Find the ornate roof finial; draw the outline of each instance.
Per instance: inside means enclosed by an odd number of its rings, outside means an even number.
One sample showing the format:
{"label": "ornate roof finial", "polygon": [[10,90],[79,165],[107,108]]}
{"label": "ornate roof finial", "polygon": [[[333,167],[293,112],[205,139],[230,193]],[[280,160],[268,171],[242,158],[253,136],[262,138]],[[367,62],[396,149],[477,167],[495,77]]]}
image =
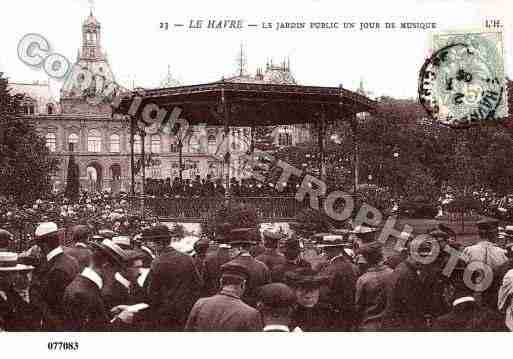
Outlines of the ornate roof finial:
{"label": "ornate roof finial", "polygon": [[94,0],[88,0],[90,9],[90,15],[92,18],[93,14],[94,4]]}
{"label": "ornate roof finial", "polygon": [[245,74],[246,70],[247,61],[246,56],[244,50],[244,46],[242,42],[241,42],[240,46],[240,50],[237,57],[237,62],[238,72],[239,76],[243,76]]}

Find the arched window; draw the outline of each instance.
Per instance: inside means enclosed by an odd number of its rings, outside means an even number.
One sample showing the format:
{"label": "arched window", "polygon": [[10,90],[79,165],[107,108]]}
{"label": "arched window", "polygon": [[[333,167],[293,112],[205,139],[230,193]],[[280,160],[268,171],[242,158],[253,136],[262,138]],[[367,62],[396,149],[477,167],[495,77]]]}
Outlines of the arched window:
{"label": "arched window", "polygon": [[48,133],[47,133],[45,137],[46,139],[46,145],[50,152],[55,152],[56,150],[56,134],[52,132]]}
{"label": "arched window", "polygon": [[142,141],[140,135],[134,135],[134,153],[141,153],[142,149]]}
{"label": "arched window", "polygon": [[193,153],[197,153],[201,152],[201,146],[198,139],[196,135],[192,135],[189,141],[189,151]]}
{"label": "arched window", "polygon": [[79,137],[77,134],[73,133],[68,136],[68,142],[69,150],[71,151],[75,151],[78,147]]}
{"label": "arched window", "polygon": [[153,135],[151,138],[151,152],[156,154],[160,153],[161,149],[161,140],[159,135]]}
{"label": "arched window", "polygon": [[47,113],[50,115],[54,113],[54,108],[53,104],[48,104],[47,107]]}
{"label": "arched window", "polygon": [[110,152],[117,153],[121,152],[120,151],[120,136],[117,134],[112,134],[110,137]]}
{"label": "arched window", "polygon": [[209,153],[215,153],[217,149],[217,140],[216,135],[212,132],[210,132],[207,139],[208,143],[208,149]]}
{"label": "arched window", "polygon": [[101,133],[97,130],[91,130],[89,131],[88,142],[88,151],[91,152],[101,152]]}

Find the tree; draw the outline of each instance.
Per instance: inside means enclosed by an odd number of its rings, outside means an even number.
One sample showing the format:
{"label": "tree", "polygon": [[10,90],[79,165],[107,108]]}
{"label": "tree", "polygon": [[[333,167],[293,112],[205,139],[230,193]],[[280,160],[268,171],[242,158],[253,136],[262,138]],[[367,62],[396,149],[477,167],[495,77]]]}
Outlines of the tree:
{"label": "tree", "polygon": [[257,229],[259,227],[260,221],[257,211],[253,206],[230,201],[228,204],[224,204],[208,214],[206,223],[202,227],[202,233],[208,237],[223,242],[228,237],[231,230],[238,228],[253,228]]}
{"label": "tree", "polygon": [[65,191],[65,197],[66,197],[74,201],[78,199],[80,186],[79,181],[79,170],[78,166],[75,162],[73,154],[71,154],[68,163],[67,175],[67,179]]}
{"label": "tree", "polygon": [[322,211],[307,208],[297,214],[294,221],[290,223],[291,229],[299,236],[303,238],[309,238],[313,235],[317,233],[324,233],[329,232],[333,229],[336,228],[335,223],[337,223],[330,218]]}
{"label": "tree", "polygon": [[51,189],[50,174],[58,169],[58,160],[51,157],[44,140],[37,133],[32,125],[25,119],[20,118],[21,110],[20,102],[21,97],[16,95],[12,96],[9,92],[7,79],[0,72],[0,194],[20,202],[31,201],[48,194]]}

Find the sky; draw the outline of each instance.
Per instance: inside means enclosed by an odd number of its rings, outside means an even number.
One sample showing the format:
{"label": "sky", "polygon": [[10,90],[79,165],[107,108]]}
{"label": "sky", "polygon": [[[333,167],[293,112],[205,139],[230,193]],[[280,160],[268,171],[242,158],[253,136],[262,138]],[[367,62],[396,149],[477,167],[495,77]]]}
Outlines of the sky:
{"label": "sky", "polygon": [[[3,16],[0,25],[0,71],[5,72],[11,81],[49,81],[43,71],[29,68],[17,58],[17,44],[26,33],[38,33],[48,39],[54,51],[64,55],[73,62],[81,43],[81,25],[89,13],[92,1],[94,14],[102,24],[102,48],[107,51],[110,64],[118,82],[125,86],[156,87],[165,76],[169,66],[174,77],[185,85],[211,82],[234,74],[237,70],[236,58],[242,42],[244,46],[248,72],[253,73],[270,59],[277,63],[288,57],[294,77],[301,85],[336,86],[340,85],[355,90],[363,79],[365,89],[374,97],[385,95],[401,98],[412,98],[416,96],[418,71],[429,53],[432,32],[482,29],[486,19],[500,19],[504,25],[505,59],[507,75],[513,78],[513,0],[507,0],[290,0],[262,0],[249,2],[226,0],[207,1],[131,0],[120,1],[108,0],[15,0],[2,5]],[[289,22],[336,22],[356,22],[356,30],[287,30],[263,29],[261,23]],[[392,30],[388,29],[360,30],[358,22],[436,22],[436,30]],[[260,24],[255,28],[246,27],[241,30],[188,29],[189,21],[198,19],[207,20],[241,19],[244,24],[251,23]],[[52,90],[57,94],[61,83],[51,80]],[[166,32],[159,28],[161,22],[168,22],[170,27]],[[173,23],[184,23],[185,27],[173,28]]]}

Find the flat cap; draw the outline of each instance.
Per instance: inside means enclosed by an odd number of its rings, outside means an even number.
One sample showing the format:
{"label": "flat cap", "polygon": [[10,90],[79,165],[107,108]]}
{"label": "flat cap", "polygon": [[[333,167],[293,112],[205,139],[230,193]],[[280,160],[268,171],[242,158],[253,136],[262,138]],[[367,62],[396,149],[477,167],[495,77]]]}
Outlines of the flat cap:
{"label": "flat cap", "polygon": [[285,308],[290,307],[296,303],[296,298],[295,294],[291,288],[285,284],[281,283],[271,283],[261,287],[258,292],[260,301],[266,306],[273,308]]}
{"label": "flat cap", "polygon": [[246,280],[250,277],[250,273],[249,270],[246,265],[245,265],[236,259],[230,261],[226,263],[221,266],[221,270],[222,276],[236,277],[241,279]]}

